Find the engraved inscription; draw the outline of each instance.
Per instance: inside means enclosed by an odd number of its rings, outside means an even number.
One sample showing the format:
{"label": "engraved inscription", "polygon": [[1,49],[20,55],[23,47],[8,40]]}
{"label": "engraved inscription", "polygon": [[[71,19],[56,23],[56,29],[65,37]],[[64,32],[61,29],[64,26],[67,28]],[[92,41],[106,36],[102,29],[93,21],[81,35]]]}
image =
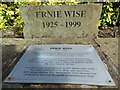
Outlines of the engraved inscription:
{"label": "engraved inscription", "polygon": [[63,17],[61,16],[64,15],[63,16],[68,17],[86,17],[86,10],[83,10],[79,11],[63,11],[63,13],[64,14],[62,14],[62,12],[62,11],[45,11],[35,12],[35,17],[38,18],[44,18],[57,17]]}
{"label": "engraved inscription", "polygon": [[27,76],[44,76],[42,77],[47,76],[60,76],[64,77],[62,76],[67,77],[69,76],[74,77],[90,77],[88,78],[92,77],[95,77],[96,75],[95,70],[97,69],[93,68],[82,68],[76,67],[78,68],[74,67],[76,68],[70,67],[25,67],[27,71],[24,71],[24,75]]}
{"label": "engraved inscription", "polygon": [[78,5],[43,5],[39,5],[21,6],[20,8],[20,12],[22,16],[22,18],[25,24],[24,30],[24,37],[27,38],[44,38],[42,37],[49,38],[79,38],[84,37],[84,38],[88,37],[92,38],[97,37],[98,31],[98,27],[97,27],[102,7],[102,5],[96,4],[95,5],[89,4],[80,4]]}

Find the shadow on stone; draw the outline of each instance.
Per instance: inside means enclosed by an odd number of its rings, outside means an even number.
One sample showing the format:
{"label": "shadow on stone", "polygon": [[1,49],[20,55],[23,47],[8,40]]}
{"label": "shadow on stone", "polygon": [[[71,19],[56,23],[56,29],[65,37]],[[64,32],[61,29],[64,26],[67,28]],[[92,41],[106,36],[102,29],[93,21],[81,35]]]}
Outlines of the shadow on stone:
{"label": "shadow on stone", "polygon": [[22,55],[25,51],[24,49],[22,52],[18,52],[16,49],[16,45],[3,45],[2,48],[2,81],[4,81],[6,77],[7,77],[14,67],[21,57]]}

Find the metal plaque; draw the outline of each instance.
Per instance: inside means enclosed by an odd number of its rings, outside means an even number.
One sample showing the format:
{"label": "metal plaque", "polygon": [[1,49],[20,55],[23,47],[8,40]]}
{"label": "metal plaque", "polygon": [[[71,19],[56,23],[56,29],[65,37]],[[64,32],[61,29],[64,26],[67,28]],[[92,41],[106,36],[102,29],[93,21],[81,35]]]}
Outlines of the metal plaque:
{"label": "metal plaque", "polygon": [[92,45],[33,45],[29,47],[22,57],[13,70],[6,79],[5,82],[12,83],[60,83],[79,84],[98,85],[109,86],[115,86],[115,84],[105,67],[97,53]]}

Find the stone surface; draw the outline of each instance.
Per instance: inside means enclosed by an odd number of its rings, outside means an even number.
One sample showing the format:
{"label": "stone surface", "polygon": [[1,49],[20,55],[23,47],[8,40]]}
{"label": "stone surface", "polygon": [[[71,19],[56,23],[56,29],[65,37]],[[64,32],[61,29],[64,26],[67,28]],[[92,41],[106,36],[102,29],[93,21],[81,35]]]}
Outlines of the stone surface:
{"label": "stone surface", "polygon": [[[78,44],[89,45],[93,45],[98,53],[103,62],[107,67],[109,72],[116,84],[117,85],[119,77],[118,79],[118,75],[119,76],[117,72],[118,70],[119,69],[115,67],[113,63],[110,62],[115,61],[111,59],[113,58],[106,58],[109,57],[113,57],[109,54],[108,56],[108,52],[107,54],[103,54],[106,53],[104,51],[104,47],[101,51],[101,47],[98,45],[100,44],[95,42],[99,41],[103,42],[109,40],[111,41],[107,43],[110,44],[115,42],[113,41],[115,41],[119,40],[117,38],[113,39],[114,38],[98,39],[93,40],[91,39],[84,39],[74,38],[73,40],[73,38],[69,40],[70,39],[65,39],[65,40],[61,38],[61,39],[58,40],[54,38],[50,38],[34,39],[22,39],[18,38],[20,39],[14,38],[3,38],[2,43],[2,57],[3,55],[2,59],[3,63],[2,61],[3,69],[2,68],[3,72],[3,80],[5,79],[19,60],[27,48],[28,47],[31,45],[38,44],[36,45],[47,44]],[[5,88],[9,87],[8,88],[20,87],[25,88],[70,88],[68,87],[73,88],[80,88],[84,87],[83,85],[79,85],[63,84],[58,85],[60,84],[11,84],[3,83],[3,87]],[[96,88],[113,88],[117,90],[118,90],[117,87],[106,87],[92,86],[89,85],[85,87]],[[119,46],[117,45],[119,44],[115,43],[115,46]],[[114,52],[116,52],[114,48],[113,51]],[[108,51],[109,53],[109,49],[107,49]],[[116,68],[116,70],[113,69]],[[12,60],[12,65],[11,63]],[[108,47],[107,45],[106,47]]]}
{"label": "stone surface", "polygon": [[[105,52],[106,56],[107,54],[108,56],[112,61],[112,62],[118,69],[118,39],[112,38],[114,39],[106,38],[108,39],[104,38],[106,39],[96,39],[96,42],[100,45],[101,49]],[[111,43],[110,44],[110,42],[111,42]],[[115,51],[115,52],[114,53],[114,51]]]}
{"label": "stone surface", "polygon": [[102,8],[102,5],[100,4],[82,4],[80,5],[55,5],[37,6],[33,5],[27,6],[21,6],[20,9],[21,15],[23,20],[25,24],[24,29],[24,37],[27,38],[38,38],[42,37],[51,38],[75,38],[88,37],[92,37],[92,38],[97,36],[98,30],[98,20],[99,20]]}

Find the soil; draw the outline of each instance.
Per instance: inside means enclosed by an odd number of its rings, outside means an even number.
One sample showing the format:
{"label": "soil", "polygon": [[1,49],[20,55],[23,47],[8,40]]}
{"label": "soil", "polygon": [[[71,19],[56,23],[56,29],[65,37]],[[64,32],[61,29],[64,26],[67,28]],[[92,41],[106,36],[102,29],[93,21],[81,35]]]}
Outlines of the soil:
{"label": "soil", "polygon": [[119,28],[117,27],[109,27],[106,29],[99,29],[98,36],[100,38],[118,38],[120,35],[120,26]]}
{"label": "soil", "polygon": [[[99,29],[98,33],[98,37],[101,38],[116,38],[120,37],[120,26],[119,28],[117,27],[109,27],[106,29]],[[2,31],[2,38],[24,38],[23,34],[19,34],[18,31],[17,33],[15,29],[14,31],[14,27],[10,27],[12,28],[9,28],[5,30]],[[118,29],[119,29],[119,30],[118,31]]]}

